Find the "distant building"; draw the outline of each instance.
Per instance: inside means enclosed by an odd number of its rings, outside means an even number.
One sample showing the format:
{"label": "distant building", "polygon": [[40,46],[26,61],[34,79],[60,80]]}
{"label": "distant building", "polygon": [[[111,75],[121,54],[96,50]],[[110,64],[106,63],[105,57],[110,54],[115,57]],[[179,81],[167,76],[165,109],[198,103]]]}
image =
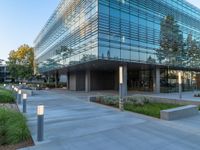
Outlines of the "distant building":
{"label": "distant building", "polygon": [[7,66],[4,64],[0,64],[0,82],[8,82],[12,81],[10,80],[10,76]]}
{"label": "distant building", "polygon": [[117,90],[119,87],[119,66],[124,66],[124,83],[125,89],[139,91],[170,92],[178,91],[178,72],[182,71],[182,87],[183,91],[192,90],[197,83],[197,77],[200,70],[200,10],[185,0],[62,0],[57,8],[35,40],[35,52],[36,62],[39,69],[39,73],[49,76],[55,76],[56,81],[60,76],[68,74],[66,78],[70,90],[83,90],[87,91],[94,90]]}

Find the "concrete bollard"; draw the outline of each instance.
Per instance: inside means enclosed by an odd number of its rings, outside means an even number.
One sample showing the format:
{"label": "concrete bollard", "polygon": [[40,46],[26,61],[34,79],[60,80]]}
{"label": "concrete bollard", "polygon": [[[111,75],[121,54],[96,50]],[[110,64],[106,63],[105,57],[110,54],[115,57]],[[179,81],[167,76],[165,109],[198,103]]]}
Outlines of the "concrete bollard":
{"label": "concrete bollard", "polygon": [[21,104],[21,92],[22,94],[21,90],[18,90],[18,104]]}
{"label": "concrete bollard", "polygon": [[26,103],[27,101],[27,94],[24,93],[23,96],[23,113],[26,113],[27,111]]}
{"label": "concrete bollard", "polygon": [[44,105],[40,105],[38,106],[37,107],[37,140],[39,141],[43,141],[44,139]]}

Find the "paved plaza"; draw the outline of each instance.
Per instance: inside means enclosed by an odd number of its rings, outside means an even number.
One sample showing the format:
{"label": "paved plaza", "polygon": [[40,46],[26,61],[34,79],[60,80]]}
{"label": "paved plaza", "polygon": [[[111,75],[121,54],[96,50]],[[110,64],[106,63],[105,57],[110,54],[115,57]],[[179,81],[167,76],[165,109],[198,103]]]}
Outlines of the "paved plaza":
{"label": "paved plaza", "polygon": [[[200,150],[200,115],[190,118],[173,121],[165,121],[130,112],[122,112],[117,109],[89,102],[88,99],[88,94],[76,92],[70,92],[63,90],[51,90],[49,91],[37,91],[36,95],[29,97],[27,104],[28,106],[27,112],[28,124],[35,142],[35,146],[26,148],[24,150],[77,150],[103,150],[101,149],[110,150]],[[39,104],[45,104],[45,136],[43,142],[37,142],[36,137],[37,127],[36,106]],[[90,93],[94,95],[99,93]]]}

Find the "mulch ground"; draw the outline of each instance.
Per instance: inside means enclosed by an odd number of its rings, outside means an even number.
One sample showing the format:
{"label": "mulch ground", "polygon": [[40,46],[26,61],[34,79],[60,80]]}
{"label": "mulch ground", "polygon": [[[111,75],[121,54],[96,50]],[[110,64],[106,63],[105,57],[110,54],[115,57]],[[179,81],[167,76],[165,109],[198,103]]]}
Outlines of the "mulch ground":
{"label": "mulch ground", "polygon": [[32,139],[32,138],[24,142],[20,142],[22,143],[12,145],[0,146],[0,150],[14,150],[27,147],[29,146],[33,146],[34,144],[33,140]]}
{"label": "mulch ground", "polygon": [[[12,145],[8,145],[2,146],[0,144],[0,150],[14,150],[27,147],[35,145],[34,144],[34,142],[31,136],[30,139],[26,141],[16,144]],[[17,105],[15,104],[0,104],[0,108],[5,108],[12,109],[18,111],[19,111],[19,109]]]}

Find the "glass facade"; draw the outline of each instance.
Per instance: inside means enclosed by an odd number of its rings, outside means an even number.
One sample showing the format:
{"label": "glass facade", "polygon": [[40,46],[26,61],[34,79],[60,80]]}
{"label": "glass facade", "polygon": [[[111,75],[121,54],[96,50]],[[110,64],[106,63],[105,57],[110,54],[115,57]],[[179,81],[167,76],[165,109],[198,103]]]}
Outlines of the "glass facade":
{"label": "glass facade", "polygon": [[45,26],[35,41],[35,49],[37,62],[41,71],[44,72],[50,70],[91,60],[98,59],[111,59],[119,61],[137,62],[151,64],[156,64],[170,66],[175,66],[191,68],[199,68],[200,62],[200,10],[183,0],[113,0],[62,0],[58,7]]}
{"label": "glass facade", "polygon": [[[128,70],[128,89],[134,90],[153,91],[154,73],[156,66],[160,66],[160,89],[164,92],[172,92],[178,90],[177,79],[177,70],[183,70],[183,91],[191,90],[196,85],[197,71],[200,71],[200,10],[185,0],[62,0],[53,14],[34,42],[35,44],[36,63],[38,64],[39,72],[46,72],[62,68],[95,60],[110,60],[118,62],[125,62],[131,64],[138,64],[138,69]],[[139,64],[147,66],[155,66],[148,69],[144,69],[140,68]]]}
{"label": "glass facade", "polygon": [[0,63],[0,82],[3,82],[10,81],[10,74],[8,70],[8,67],[5,65],[1,65]]}
{"label": "glass facade", "polygon": [[[161,92],[177,92],[179,89],[178,81],[178,77],[177,75],[179,71],[170,69],[161,69],[161,80],[160,78],[161,84],[160,82],[161,88]],[[190,91],[197,90],[197,76],[196,72],[192,71],[185,71],[183,72],[182,73],[182,90],[185,91]]]}
{"label": "glass facade", "polygon": [[35,50],[37,65],[38,63],[39,72],[46,72],[52,70],[58,69],[66,66],[88,61],[96,59],[98,56],[98,14],[97,16],[98,9],[98,5],[97,0],[62,0],[56,10],[47,23],[35,41]]}
{"label": "glass facade", "polygon": [[200,10],[199,10],[184,0],[111,0],[99,0],[99,59],[112,59],[121,61],[136,62],[169,66],[174,66],[192,68],[199,68],[200,62]]}

